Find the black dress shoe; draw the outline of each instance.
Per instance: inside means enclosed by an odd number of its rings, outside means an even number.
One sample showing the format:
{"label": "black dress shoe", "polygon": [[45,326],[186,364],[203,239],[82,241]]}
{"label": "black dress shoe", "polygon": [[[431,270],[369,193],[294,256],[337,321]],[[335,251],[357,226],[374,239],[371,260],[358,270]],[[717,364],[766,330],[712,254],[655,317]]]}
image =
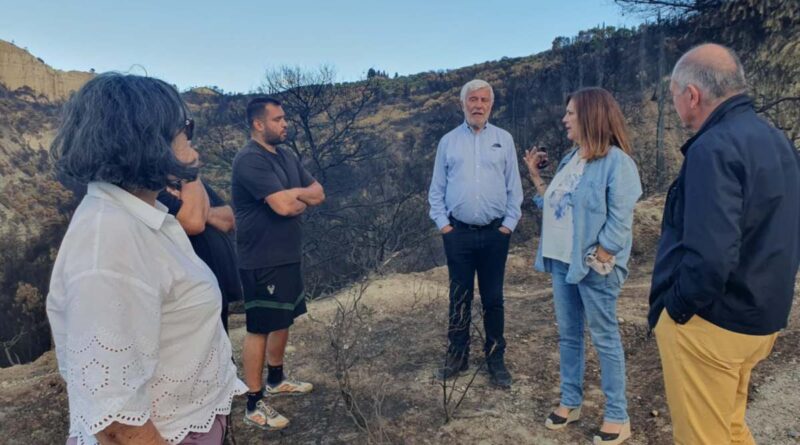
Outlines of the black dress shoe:
{"label": "black dress shoe", "polygon": [[608,433],[599,431],[593,436],[593,445],[617,445],[621,444],[629,438],[631,437],[630,421],[623,423],[620,433]]}
{"label": "black dress shoe", "polygon": [[569,410],[566,418],[558,415],[555,411],[550,414],[546,420],[545,423],[546,428],[553,430],[559,430],[565,428],[569,424],[578,420],[579,420],[581,413],[581,406]]}
{"label": "black dress shoe", "polygon": [[448,380],[459,375],[463,372],[469,370],[469,361],[467,356],[461,355],[447,355],[444,365],[435,371],[434,376],[440,380]]}
{"label": "black dress shoe", "polygon": [[502,360],[494,360],[487,363],[488,371],[490,375],[490,383],[495,386],[505,389],[511,388],[512,378],[510,373]]}

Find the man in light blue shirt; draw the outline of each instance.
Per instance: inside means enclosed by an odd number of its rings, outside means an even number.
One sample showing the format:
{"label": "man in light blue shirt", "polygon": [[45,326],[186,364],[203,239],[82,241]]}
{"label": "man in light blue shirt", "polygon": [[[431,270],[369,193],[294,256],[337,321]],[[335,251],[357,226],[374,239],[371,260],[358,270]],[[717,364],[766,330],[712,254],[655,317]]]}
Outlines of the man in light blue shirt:
{"label": "man in light blue shirt", "polygon": [[511,135],[506,131],[488,123],[494,98],[492,87],[483,80],[475,79],[464,85],[461,91],[461,102],[466,121],[445,135],[439,143],[429,192],[430,216],[442,233],[450,280],[450,301],[447,357],[443,367],[436,372],[439,378],[448,379],[468,369],[471,312],[476,272],[483,310],[485,340],[484,350],[492,384],[507,389],[511,384],[511,376],[504,364],[505,341],[504,337],[503,280],[510,238],[521,216],[522,189],[515,146]]}

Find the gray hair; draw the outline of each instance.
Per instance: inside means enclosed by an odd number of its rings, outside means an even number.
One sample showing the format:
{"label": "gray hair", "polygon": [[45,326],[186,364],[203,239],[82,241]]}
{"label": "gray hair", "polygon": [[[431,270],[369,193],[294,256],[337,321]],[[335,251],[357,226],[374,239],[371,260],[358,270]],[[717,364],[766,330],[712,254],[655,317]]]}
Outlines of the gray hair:
{"label": "gray hair", "polygon": [[676,64],[671,75],[671,79],[683,92],[690,83],[694,85],[708,96],[708,101],[714,101],[733,94],[742,93],[748,89],[743,66],[737,54],[731,49],[721,45],[717,45],[727,52],[731,59],[733,67],[727,67],[718,60],[703,59],[693,54],[691,50],[682,56]]}
{"label": "gray hair", "polygon": [[490,84],[483,80],[479,79],[475,79],[466,83],[462,88],[460,94],[460,99],[462,103],[464,103],[468,95],[472,92],[480,89],[487,88],[489,89],[492,102],[494,101],[494,93],[492,88]]}
{"label": "gray hair", "polygon": [[114,73],[104,73],[88,81],[65,105],[62,122],[50,149],[58,171],[64,177],[82,184],[92,181],[108,182],[129,190],[161,190],[167,185],[183,179],[191,180],[197,176],[197,166],[184,164],[175,157],[171,144],[174,138],[183,130],[188,114],[184,103],[174,87],[159,79]]}

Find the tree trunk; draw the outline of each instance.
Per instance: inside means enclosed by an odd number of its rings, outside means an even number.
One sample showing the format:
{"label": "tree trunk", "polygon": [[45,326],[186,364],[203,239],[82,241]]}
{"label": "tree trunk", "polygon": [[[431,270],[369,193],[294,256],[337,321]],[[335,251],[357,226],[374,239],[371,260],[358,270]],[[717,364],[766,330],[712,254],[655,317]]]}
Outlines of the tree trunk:
{"label": "tree trunk", "polygon": [[664,189],[664,181],[667,175],[665,161],[664,150],[664,135],[665,109],[668,83],[664,78],[666,74],[665,47],[665,38],[662,24],[659,15],[659,42],[658,65],[657,95],[658,105],[658,112],[656,138],[656,184],[658,192]]}
{"label": "tree trunk", "polygon": [[639,69],[638,76],[640,87],[640,92],[643,93],[647,90],[647,46],[647,28],[642,28],[640,40],[639,45]]}

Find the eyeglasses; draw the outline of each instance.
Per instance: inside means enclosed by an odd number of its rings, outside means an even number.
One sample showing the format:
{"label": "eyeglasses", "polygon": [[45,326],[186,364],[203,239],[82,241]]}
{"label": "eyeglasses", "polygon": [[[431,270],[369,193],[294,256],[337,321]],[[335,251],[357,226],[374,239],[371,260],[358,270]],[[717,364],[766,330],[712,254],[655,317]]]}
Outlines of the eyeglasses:
{"label": "eyeglasses", "polygon": [[193,119],[189,118],[187,118],[184,122],[184,126],[182,130],[180,131],[182,132],[186,135],[187,139],[187,140],[191,141],[192,137],[193,137],[194,125],[195,124]]}

